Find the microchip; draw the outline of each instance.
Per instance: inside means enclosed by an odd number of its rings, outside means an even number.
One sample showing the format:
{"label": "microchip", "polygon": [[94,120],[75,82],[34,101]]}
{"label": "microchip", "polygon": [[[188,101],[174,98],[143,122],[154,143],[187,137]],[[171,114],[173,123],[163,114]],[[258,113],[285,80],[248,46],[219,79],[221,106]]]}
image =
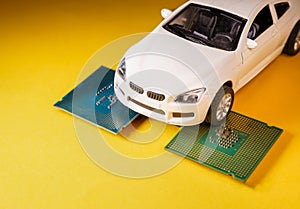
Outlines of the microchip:
{"label": "microchip", "polygon": [[89,122],[106,130],[115,134],[119,133],[122,129],[132,122],[139,114],[128,108],[119,102],[115,94],[114,89],[114,83],[113,85],[115,71],[111,69],[102,66],[93,73],[86,79],[82,82],[74,89],[65,96],[61,101],[57,102],[54,106],[55,106]]}
{"label": "microchip", "polygon": [[207,124],[204,123],[197,126],[183,127],[179,133],[170,142],[166,147],[166,149],[172,152],[214,169],[228,175],[230,175],[241,181],[246,181],[269,150],[282,133],[282,129],[275,127],[271,127],[264,123],[259,121],[242,115],[232,111],[229,115],[225,124],[218,127],[211,127]]}

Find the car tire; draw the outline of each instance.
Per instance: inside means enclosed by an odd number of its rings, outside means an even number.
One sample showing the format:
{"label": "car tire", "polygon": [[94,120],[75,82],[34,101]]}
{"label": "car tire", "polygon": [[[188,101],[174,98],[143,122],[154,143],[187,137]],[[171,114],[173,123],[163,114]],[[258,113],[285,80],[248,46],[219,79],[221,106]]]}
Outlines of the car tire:
{"label": "car tire", "polygon": [[293,29],[288,39],[284,48],[283,53],[288,55],[293,56],[297,54],[300,50],[300,22],[298,22]]}
{"label": "car tire", "polygon": [[232,88],[226,85],[225,85],[218,91],[215,97],[212,102],[206,117],[205,121],[210,124],[214,126],[217,126],[223,123],[230,112],[233,104],[234,98],[234,92]]}

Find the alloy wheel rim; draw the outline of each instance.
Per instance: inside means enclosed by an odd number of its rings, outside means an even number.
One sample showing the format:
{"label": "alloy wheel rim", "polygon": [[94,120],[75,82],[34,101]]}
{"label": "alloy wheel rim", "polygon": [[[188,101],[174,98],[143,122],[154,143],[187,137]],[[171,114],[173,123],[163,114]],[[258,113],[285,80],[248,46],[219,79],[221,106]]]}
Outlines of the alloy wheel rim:
{"label": "alloy wheel rim", "polygon": [[216,113],[216,118],[218,121],[222,121],[227,115],[230,109],[232,102],[232,98],[231,94],[228,93],[224,95],[221,100],[218,106]]}
{"label": "alloy wheel rim", "polygon": [[297,36],[296,36],[294,44],[294,50],[297,51],[300,49],[300,30],[298,30]]}

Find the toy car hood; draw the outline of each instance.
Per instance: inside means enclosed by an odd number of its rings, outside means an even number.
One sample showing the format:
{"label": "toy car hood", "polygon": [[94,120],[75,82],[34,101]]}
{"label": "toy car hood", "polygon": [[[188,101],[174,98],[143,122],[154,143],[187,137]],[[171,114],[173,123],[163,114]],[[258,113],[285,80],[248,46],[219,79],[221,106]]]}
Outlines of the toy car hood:
{"label": "toy car hood", "polygon": [[235,64],[232,61],[236,55],[234,52],[230,52],[194,43],[172,34],[161,28],[151,33],[127,51],[125,55],[127,72],[127,76],[135,83],[144,86],[154,86],[160,89],[166,89],[175,94],[183,92],[183,87],[187,90],[192,90],[203,87],[207,88],[212,94],[216,92],[220,86],[220,76],[224,76],[221,71],[227,66],[221,65],[221,63],[228,63],[227,68]]}

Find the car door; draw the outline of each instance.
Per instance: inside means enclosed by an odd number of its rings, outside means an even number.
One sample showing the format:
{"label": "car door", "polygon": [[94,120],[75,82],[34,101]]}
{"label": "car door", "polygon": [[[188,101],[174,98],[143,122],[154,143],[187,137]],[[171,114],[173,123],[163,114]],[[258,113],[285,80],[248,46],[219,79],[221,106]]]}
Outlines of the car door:
{"label": "car door", "polygon": [[271,12],[270,5],[266,5],[266,6],[262,8],[252,20],[253,21],[249,20],[251,25],[246,37],[251,40],[253,45],[255,45],[251,47],[246,44],[242,52],[242,68],[240,72],[239,81],[239,86],[243,86],[254,77],[268,64],[279,54],[278,50],[280,43],[280,35],[275,24],[274,19],[275,17],[273,13]]}
{"label": "car door", "polygon": [[273,4],[272,8],[276,17],[276,26],[281,36],[280,43],[280,45],[283,47],[285,45],[286,39],[289,35],[291,30],[291,26],[290,22],[291,20],[290,9],[291,9],[289,1],[285,0],[276,0]]}

